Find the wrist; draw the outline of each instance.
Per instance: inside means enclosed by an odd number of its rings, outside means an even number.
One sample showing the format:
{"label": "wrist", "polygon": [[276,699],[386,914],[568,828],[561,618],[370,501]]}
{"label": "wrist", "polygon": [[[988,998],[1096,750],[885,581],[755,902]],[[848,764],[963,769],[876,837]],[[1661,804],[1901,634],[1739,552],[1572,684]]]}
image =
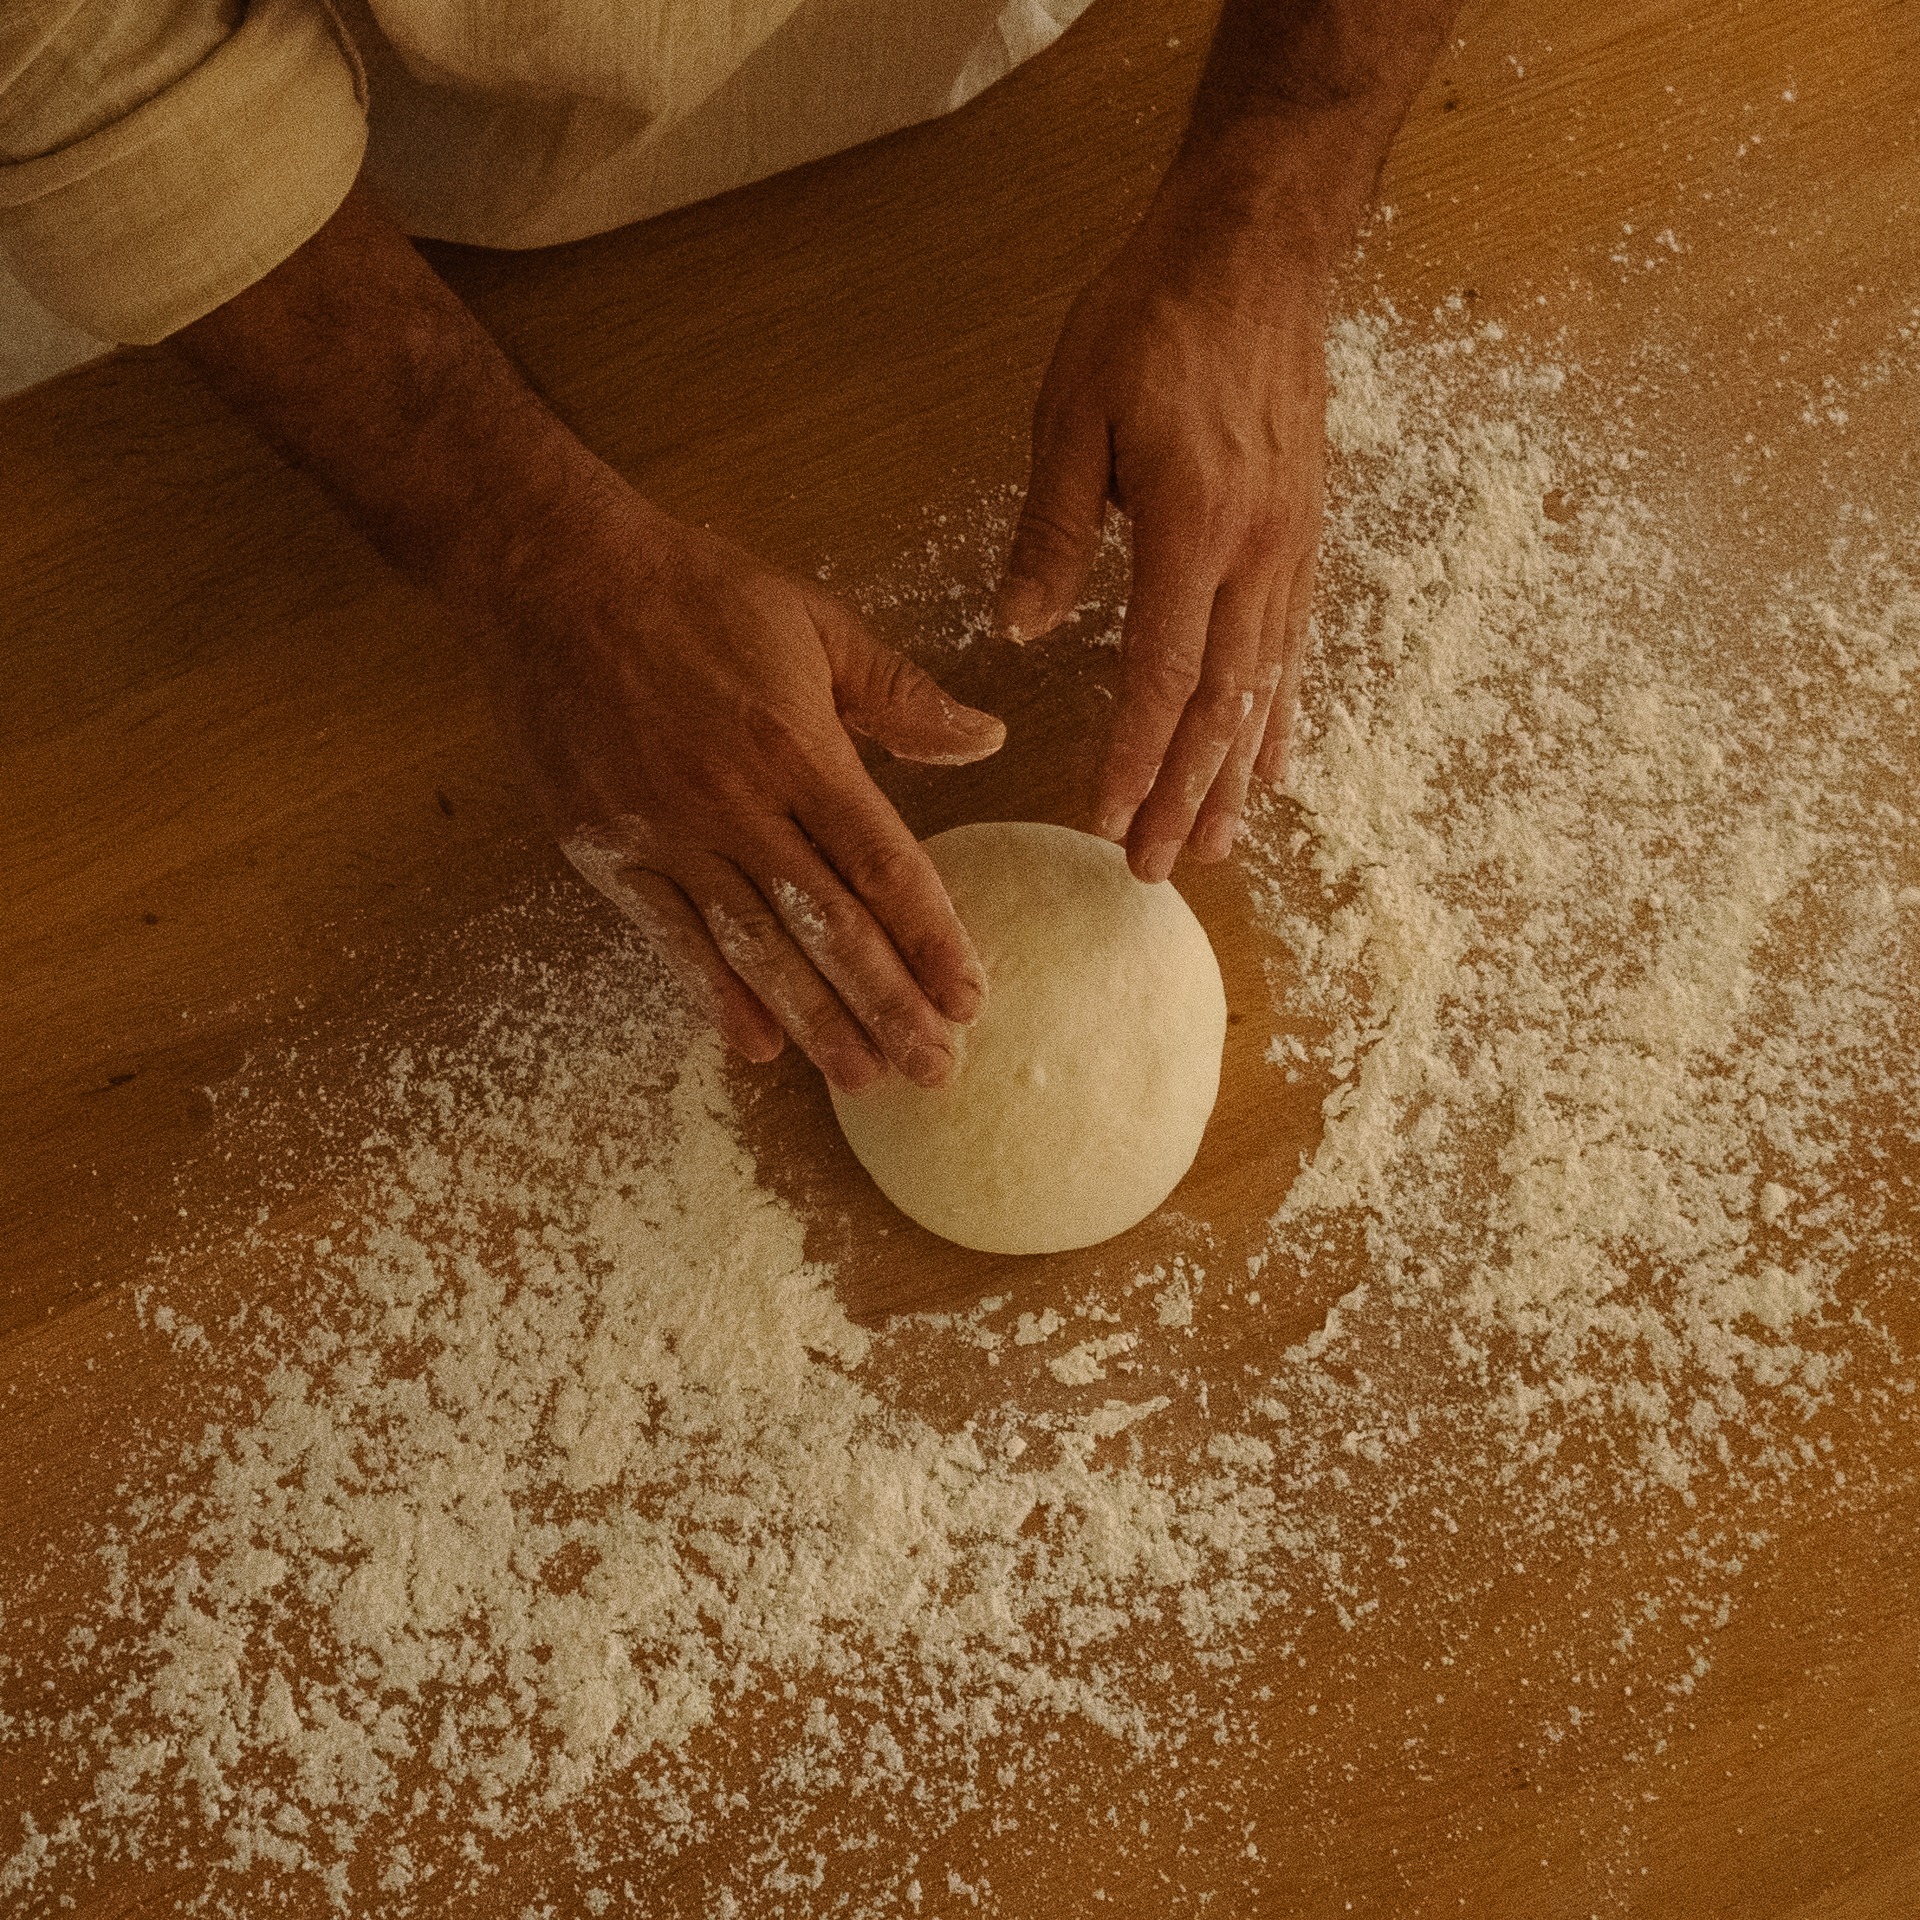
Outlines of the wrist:
{"label": "wrist", "polygon": [[389,558],[428,588],[481,651],[493,656],[552,626],[550,620],[529,616],[570,605],[582,621],[615,578],[625,578],[656,544],[652,521],[658,517],[621,477],[530,396],[502,413],[482,406],[454,409],[441,426],[430,467],[436,477],[401,511],[376,518],[375,537]]}
{"label": "wrist", "polygon": [[490,639],[517,623],[530,602],[563,588],[578,599],[623,558],[630,567],[643,502],[540,401],[468,310],[432,272],[370,197],[357,187],[327,225],[276,269],[176,336],[178,346],[224,400],[316,478],[385,558],[436,596],[470,634]]}
{"label": "wrist", "polygon": [[552,434],[535,429],[524,435],[488,435],[451,449],[449,483],[409,514],[400,561],[437,595],[469,619],[497,620],[538,578],[551,576],[572,549],[588,547],[601,516],[598,497],[608,491],[606,468],[554,423]]}
{"label": "wrist", "polygon": [[1310,7],[1291,0],[1225,0],[1184,140],[1167,178],[1167,190],[1263,242],[1267,253],[1330,271],[1351,248],[1374,191],[1389,145],[1441,45],[1459,0],[1344,0]]}
{"label": "wrist", "polygon": [[1165,175],[1148,218],[1157,223],[1189,229],[1212,250],[1235,258],[1251,273],[1265,264],[1296,278],[1305,273],[1326,279],[1351,249],[1364,218],[1376,171],[1373,161],[1323,115],[1275,112],[1242,115],[1226,125],[1192,129]]}
{"label": "wrist", "polygon": [[1154,272],[1163,285],[1264,321],[1325,300],[1335,268],[1351,247],[1359,221],[1313,159],[1249,128],[1230,143],[1189,143],[1168,170],[1137,232],[1135,245],[1154,261]]}

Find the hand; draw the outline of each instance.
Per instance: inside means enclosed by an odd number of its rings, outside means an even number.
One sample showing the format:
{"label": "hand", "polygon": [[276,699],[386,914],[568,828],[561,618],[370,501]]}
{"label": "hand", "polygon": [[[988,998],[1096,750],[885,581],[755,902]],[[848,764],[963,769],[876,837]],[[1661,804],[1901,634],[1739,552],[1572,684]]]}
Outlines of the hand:
{"label": "hand", "polygon": [[477,644],[546,813],[574,864],[643,927],[725,1037],[751,1059],[771,1059],[789,1032],[837,1086],[857,1090],[891,1063],[922,1083],[937,1084],[952,1067],[949,1022],[972,1019],[986,990],[978,961],[930,861],[862,767],[849,728],[910,759],[959,764],[994,752],[1005,736],[998,719],[950,701],[926,675],[878,644],[832,598],[654,510],[547,410],[371,196],[356,187],[327,225],[271,272],[178,335],[181,346],[225,400],[315,474],[389,559],[441,599]]}
{"label": "hand", "polygon": [[1019,640],[1042,634],[1069,616],[1095,556],[1109,502],[1132,519],[1133,575],[1123,632],[1121,687],[1094,808],[1094,831],[1124,843],[1137,876],[1164,880],[1184,844],[1200,859],[1224,858],[1240,825],[1251,776],[1282,780],[1306,643],[1320,521],[1325,399],[1325,276],[1310,256],[1278,275],[1253,236],[1209,230],[1204,216],[1166,192],[1112,265],[1085,290],[1065,322],[1036,410],[1030,485],[996,610],[1000,631]]}
{"label": "hand", "polygon": [[857,1091],[891,1064],[922,1084],[939,1084],[953,1065],[949,1021],[968,1022],[984,1003],[984,974],[930,861],[861,764],[850,729],[908,760],[957,765],[995,752],[1005,735],[999,720],[950,700],[927,675],[875,641],[832,597],[764,566],[727,541],[669,519],[604,470],[566,526],[511,559],[512,589],[484,595],[496,693],[530,761],[536,792],[570,860],[645,931],[727,1041],[752,1060],[772,1059],[789,1033],[837,1087]]}

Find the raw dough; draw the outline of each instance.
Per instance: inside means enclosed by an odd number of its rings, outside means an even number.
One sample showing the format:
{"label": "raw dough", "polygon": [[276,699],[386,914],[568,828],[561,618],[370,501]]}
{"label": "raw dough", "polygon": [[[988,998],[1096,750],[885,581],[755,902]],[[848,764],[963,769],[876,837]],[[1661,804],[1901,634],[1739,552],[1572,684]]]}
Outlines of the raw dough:
{"label": "raw dough", "polygon": [[885,1195],[915,1220],[960,1245],[996,1253],[1043,1253],[1091,1245],[1135,1225],[1165,1199],[1192,1163],[1217,1095],[1227,1007],[1218,966],[1204,929],[1171,884],[1146,885],[1133,878],[1118,847],[1052,824],[969,824],[932,837],[925,845],[987,970],[988,1006],[971,1028],[956,1030],[957,1066],[945,1088],[924,1090],[895,1072],[862,1094],[833,1096],[842,1131]]}

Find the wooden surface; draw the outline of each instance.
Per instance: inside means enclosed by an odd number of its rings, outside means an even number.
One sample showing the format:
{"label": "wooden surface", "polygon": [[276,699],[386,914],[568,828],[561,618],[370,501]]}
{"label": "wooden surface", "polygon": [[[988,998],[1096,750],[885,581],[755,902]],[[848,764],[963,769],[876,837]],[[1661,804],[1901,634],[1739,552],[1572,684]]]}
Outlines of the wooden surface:
{"label": "wooden surface", "polygon": [[[430,607],[390,577],[320,501],[159,352],[126,354],[0,406],[0,892],[0,1268],[0,1588],[57,1570],[74,1527],[112,1512],[118,1427],[159,1388],[128,1362],[131,1289],[184,1218],[207,1240],[258,1209],[268,1146],[214,1126],[214,1098],[297,1057],[351,1108],[356,1047],[458,1028],[460,932],[486,911],[537,895],[542,941],[589,921],[496,744],[475,679]],[[666,506],[851,588],[900,578],[900,556],[1020,477],[1026,412],[1066,302],[1123,231],[1175,138],[1207,29],[1206,6],[1101,0],[1059,46],[959,117],[636,230],[538,256],[435,256],[579,431]],[[1622,370],[1651,335],[1700,358],[1702,411],[1727,435],[1799,404],[1771,371],[1789,341],[1799,382],[1893,331],[1918,304],[1920,17],[1904,0],[1646,0],[1604,9],[1554,2],[1473,7],[1394,153],[1352,292],[1419,313],[1447,295]],[[1920,1586],[1909,1459],[1883,1458],[1882,1494],[1797,1506],[1716,1647],[1713,1674],[1656,1763],[1628,1765],[1626,1722],[1557,1763],[1517,1758],[1530,1633],[1554,1618],[1550,1587],[1510,1591],[1488,1612],[1469,1704],[1426,1713],[1429,1776],[1376,1759],[1354,1777],[1273,1761],[1255,1873],[1227,1842],[1181,1872],[1221,1913],[1766,1916],[1875,1920],[1920,1910]],[[982,770],[898,783],[911,823],[1071,814],[1086,780],[1100,669],[976,645],[954,683],[1009,715],[1011,746]],[[790,1061],[745,1097],[764,1170],[834,1218],[849,1297],[861,1312],[963,1301],[996,1288],[992,1266],[898,1235],[879,1254],[817,1089]],[[1235,1037],[1222,1114],[1186,1201],[1231,1239],[1271,1211],[1318,1103],[1252,1116],[1251,1038]],[[1086,1912],[1093,1829],[1039,1857],[1007,1845],[995,1878],[1007,1913]],[[1264,992],[1235,874],[1181,877],[1213,926],[1242,1012]],[[1685,219],[1686,271],[1636,278],[1610,262],[1624,224],[1652,232]],[[83,1912],[170,1912],[178,1890],[127,1868],[93,1888]],[[1369,1677],[1351,1751],[1382,1755],[1407,1695],[1388,1672]],[[1912,383],[1892,383],[1878,429],[1896,451],[1920,425]],[[1189,1910],[1143,1881],[1119,1911]],[[1319,1323],[1327,1300],[1289,1301],[1285,1338]],[[1855,1421],[1848,1443],[1866,1456],[1897,1443]],[[905,639],[924,606],[876,610]],[[31,1793],[19,1768],[0,1772],[0,1802]],[[309,1196],[297,1180],[271,1206],[290,1217]],[[46,1637],[9,1607],[7,1634]]]}

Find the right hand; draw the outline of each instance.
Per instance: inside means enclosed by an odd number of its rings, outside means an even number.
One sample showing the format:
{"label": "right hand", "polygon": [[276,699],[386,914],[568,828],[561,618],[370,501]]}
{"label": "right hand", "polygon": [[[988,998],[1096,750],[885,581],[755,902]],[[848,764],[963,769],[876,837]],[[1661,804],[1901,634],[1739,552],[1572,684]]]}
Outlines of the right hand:
{"label": "right hand", "polygon": [[930,860],[864,768],[850,735],[859,732],[902,759],[956,766],[996,752],[1006,733],[998,719],[949,699],[930,677],[873,638],[854,615],[817,587],[770,569],[730,542],[662,515],[604,468],[563,525],[520,541],[469,611],[485,629],[497,698],[526,753],[540,803],[571,862],[644,931],[723,1037],[751,1060],[771,1060],[789,1034],[836,1087],[855,1092],[892,1065],[922,1085],[939,1085],[954,1063],[949,1022],[970,1022],[984,1002],[985,975]]}

